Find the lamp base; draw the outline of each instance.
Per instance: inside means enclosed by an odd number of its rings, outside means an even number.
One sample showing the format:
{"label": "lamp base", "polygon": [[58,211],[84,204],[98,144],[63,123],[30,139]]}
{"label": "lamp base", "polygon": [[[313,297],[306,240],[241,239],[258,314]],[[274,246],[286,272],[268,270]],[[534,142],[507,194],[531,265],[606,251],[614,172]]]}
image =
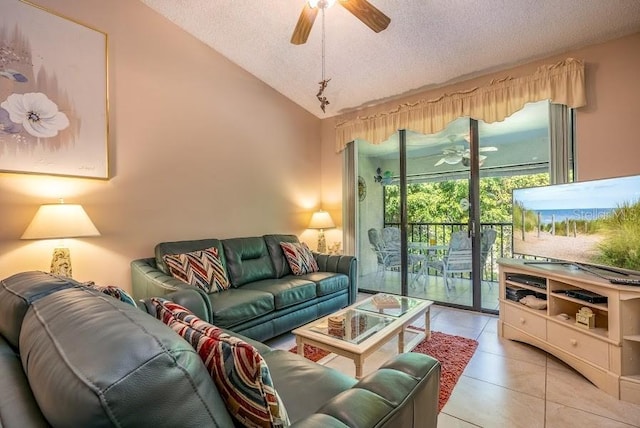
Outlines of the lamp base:
{"label": "lamp base", "polygon": [[318,239],[318,243],[317,252],[320,253],[326,253],[327,249],[326,246],[326,242],[323,230],[321,229],[319,230]]}
{"label": "lamp base", "polygon": [[50,271],[53,274],[67,277],[72,278],[72,268],[71,263],[70,252],[69,248],[54,248]]}

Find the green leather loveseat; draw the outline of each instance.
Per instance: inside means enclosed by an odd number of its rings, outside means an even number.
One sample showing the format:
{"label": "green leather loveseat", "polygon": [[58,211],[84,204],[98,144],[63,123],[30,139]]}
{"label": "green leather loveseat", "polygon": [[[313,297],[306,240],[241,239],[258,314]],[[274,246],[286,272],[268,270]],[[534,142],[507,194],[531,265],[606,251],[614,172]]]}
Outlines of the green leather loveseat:
{"label": "green leather loveseat", "polygon": [[171,276],[163,257],[168,254],[180,254],[213,247],[217,248],[231,286],[228,290],[207,293],[209,307],[207,313],[212,315],[204,320],[219,327],[239,333],[256,340],[263,341],[279,335],[355,302],[357,291],[357,262],[356,257],[313,253],[320,271],[298,276],[293,275],[280,244],[282,242],[299,242],[295,235],[273,234],[257,237],[221,239],[208,239],[159,243],[155,248],[155,257],[135,260],[131,262],[132,289],[135,300],[163,296],[176,290],[195,287]]}

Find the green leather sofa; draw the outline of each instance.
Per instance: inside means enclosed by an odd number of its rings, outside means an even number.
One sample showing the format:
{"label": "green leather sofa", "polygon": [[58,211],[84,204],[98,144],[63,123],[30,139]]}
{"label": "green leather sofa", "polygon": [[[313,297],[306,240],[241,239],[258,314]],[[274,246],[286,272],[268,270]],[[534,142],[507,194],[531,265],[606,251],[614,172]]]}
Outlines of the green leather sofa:
{"label": "green leather sofa", "polygon": [[[0,281],[0,425],[4,428],[42,427],[201,428],[232,428],[236,426],[204,364],[191,345],[163,323],[144,311],[146,304],[137,308],[70,279],[41,272],[23,272]],[[436,428],[440,364],[424,354],[410,353],[395,356],[379,369],[359,381],[287,351],[274,349],[245,338],[257,348],[267,363],[276,389],[281,397],[294,428]],[[202,311],[204,299],[195,290],[181,290],[166,297],[182,305]]]}
{"label": "green leather sofa", "polygon": [[170,276],[168,269],[163,259],[163,255],[183,253],[213,247],[217,248],[231,284],[231,288],[225,291],[208,293],[208,316],[205,321],[259,341],[270,339],[355,302],[357,291],[357,262],[356,257],[313,253],[321,271],[299,276],[294,276],[280,246],[280,242],[299,242],[295,235],[273,234],[257,237],[218,239],[208,239],[159,243],[155,248],[155,257],[131,261],[132,289],[134,298],[138,300],[151,297],[160,297],[177,290],[195,287]]}

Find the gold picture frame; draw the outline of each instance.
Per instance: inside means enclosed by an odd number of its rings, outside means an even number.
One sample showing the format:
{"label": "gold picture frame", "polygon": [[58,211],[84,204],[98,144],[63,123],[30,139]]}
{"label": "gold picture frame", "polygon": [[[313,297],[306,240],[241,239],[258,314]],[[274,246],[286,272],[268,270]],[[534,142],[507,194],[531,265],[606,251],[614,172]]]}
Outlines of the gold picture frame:
{"label": "gold picture frame", "polygon": [[108,45],[107,34],[28,2],[20,0],[3,0],[0,4],[0,172],[54,175],[109,179],[108,150]]}

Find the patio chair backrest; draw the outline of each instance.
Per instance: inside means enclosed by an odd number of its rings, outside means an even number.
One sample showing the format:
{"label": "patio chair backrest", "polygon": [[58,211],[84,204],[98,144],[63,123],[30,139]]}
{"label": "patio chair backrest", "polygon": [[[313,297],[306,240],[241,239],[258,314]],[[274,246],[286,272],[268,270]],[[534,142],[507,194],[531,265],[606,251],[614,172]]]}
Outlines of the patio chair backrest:
{"label": "patio chair backrest", "polygon": [[399,228],[395,227],[385,227],[382,231],[382,238],[384,242],[386,248],[390,249],[391,248],[395,249],[399,249],[401,245],[401,233]]}
{"label": "patio chair backrest", "polygon": [[481,266],[484,266],[495,242],[497,237],[497,231],[493,229],[483,229],[481,237]]}
{"label": "patio chair backrest", "polygon": [[372,228],[368,230],[368,235],[370,244],[375,248],[382,248],[384,247],[384,243],[380,230],[379,230],[375,228]]}
{"label": "patio chair backrest", "polygon": [[470,272],[472,268],[471,238],[468,235],[467,231],[459,231],[452,233],[445,262],[446,266],[446,271],[450,273],[455,273]]}
{"label": "patio chair backrest", "polygon": [[384,245],[381,234],[379,230],[374,228],[368,229],[368,235],[369,241],[373,249],[377,256],[379,264],[383,262],[381,253],[384,249]]}
{"label": "patio chair backrest", "polygon": [[471,249],[471,239],[468,235],[467,231],[462,230],[458,231],[452,233],[450,240],[449,247],[450,250],[464,250]]}
{"label": "patio chair backrest", "polygon": [[368,230],[369,241],[373,250],[376,254],[378,264],[383,266],[386,268],[399,266],[400,262],[400,250],[399,246],[395,247],[392,245],[390,246],[384,239],[383,233],[381,233],[378,229],[372,228]]}

